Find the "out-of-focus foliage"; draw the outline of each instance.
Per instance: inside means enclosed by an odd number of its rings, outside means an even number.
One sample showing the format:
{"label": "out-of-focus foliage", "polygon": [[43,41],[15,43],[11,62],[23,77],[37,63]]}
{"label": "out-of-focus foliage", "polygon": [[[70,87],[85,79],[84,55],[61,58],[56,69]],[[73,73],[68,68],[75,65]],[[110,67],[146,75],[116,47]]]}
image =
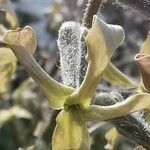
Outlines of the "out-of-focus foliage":
{"label": "out-of-focus foliage", "polygon": [[[1,47],[0,50],[0,77],[1,81],[0,88],[0,93],[2,93],[6,92],[7,88],[8,88],[8,84],[12,76],[12,75],[16,69],[16,62],[17,62],[15,57],[11,50],[9,48]],[[1,11],[0,13],[2,14],[3,18],[0,18],[3,21],[1,22],[0,23],[0,35],[2,36],[5,32],[6,29],[5,28],[2,24],[8,22],[6,23],[10,25],[8,26],[12,29],[16,28],[18,26],[18,22],[15,14],[12,8],[11,4],[9,0],[0,0],[0,7]]]}
{"label": "out-of-focus foliage", "polygon": [[120,137],[119,133],[117,132],[116,128],[111,128],[105,135],[106,140],[108,141],[107,145],[105,145],[105,149],[110,150],[111,150],[115,149],[115,145],[116,145]]}
{"label": "out-of-focus foliage", "polygon": [[6,92],[7,88],[8,90],[8,85],[13,73],[15,72],[16,68],[16,58],[15,56],[9,48],[5,48],[4,47],[0,48],[0,77],[1,81],[0,86],[0,93],[2,93]]}
{"label": "out-of-focus foliage", "polygon": [[0,9],[4,11],[5,11],[6,15],[5,13],[5,18],[8,23],[9,23],[12,28],[16,28],[18,25],[18,21],[15,13],[12,7],[10,0],[0,0]]}
{"label": "out-of-focus foliage", "polygon": [[18,106],[14,106],[9,109],[5,109],[0,111],[0,117],[1,115],[0,122],[0,127],[2,127],[6,123],[16,118],[18,118],[31,119],[32,117],[32,116],[29,112],[24,109],[23,109]]}

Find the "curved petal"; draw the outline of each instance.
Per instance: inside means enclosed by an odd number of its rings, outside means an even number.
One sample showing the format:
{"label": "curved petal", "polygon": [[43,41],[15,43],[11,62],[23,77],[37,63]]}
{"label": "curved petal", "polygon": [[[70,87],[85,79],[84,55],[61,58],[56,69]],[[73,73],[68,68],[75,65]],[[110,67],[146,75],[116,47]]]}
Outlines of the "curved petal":
{"label": "curved petal", "polygon": [[150,55],[141,54],[137,54],[134,58],[138,65],[140,73],[141,73],[142,80],[144,88],[145,89],[149,92],[150,92]]}
{"label": "curved petal", "polygon": [[57,124],[53,134],[52,146],[53,150],[82,150],[88,150],[89,148],[89,138],[88,131],[85,124],[80,118],[81,115],[80,112],[75,109],[76,110],[71,109],[73,110],[65,110],[61,111],[57,117]]}
{"label": "curved petal", "polygon": [[96,89],[98,84],[102,77],[103,73],[107,66],[115,50],[122,42],[124,38],[124,31],[121,26],[113,25],[109,25],[96,17],[98,16],[94,16],[92,29],[91,27],[86,37],[86,41],[88,49],[88,68],[84,79],[81,85],[72,95],[71,99],[72,100],[68,99],[68,103],[74,104],[78,104],[79,103],[85,107],[89,106],[90,104],[91,98],[93,95]]}
{"label": "curved petal", "polygon": [[132,96],[131,96],[124,101],[110,106],[100,106],[92,105],[87,109],[82,111],[83,114],[82,114],[85,121],[99,121],[106,120],[119,117],[130,114],[130,113],[145,109],[149,111],[150,109],[150,94],[144,93],[140,93],[142,94],[136,94]]}
{"label": "curved petal", "polygon": [[103,79],[109,82],[113,85],[123,88],[132,88],[136,87],[136,86],[131,79],[130,79],[123,73],[118,69],[111,63],[109,63],[105,70],[103,74]]}
{"label": "curved petal", "polygon": [[[49,101],[50,107],[54,108],[55,109],[62,109],[67,96],[71,94],[74,90],[73,88],[70,88],[59,83],[51,78],[39,65],[35,60],[32,55],[33,51],[36,46],[36,39],[35,35],[33,31],[30,27],[24,27],[26,28],[14,30],[5,32],[4,37],[4,42],[6,42],[16,56],[17,58],[20,62],[26,69],[30,75],[35,81],[39,86],[43,92],[47,97]],[[16,36],[16,40],[15,38]]]}
{"label": "curved petal", "polygon": [[9,45],[12,50],[21,64],[25,67],[26,70],[30,75],[33,79],[38,85],[45,95],[48,98],[50,107],[54,109],[60,109],[64,107],[64,104],[67,96],[68,97],[74,90],[74,89],[67,86],[61,84],[56,81],[49,76],[39,65],[35,60],[31,54],[27,52],[27,51],[24,47],[20,46]]}

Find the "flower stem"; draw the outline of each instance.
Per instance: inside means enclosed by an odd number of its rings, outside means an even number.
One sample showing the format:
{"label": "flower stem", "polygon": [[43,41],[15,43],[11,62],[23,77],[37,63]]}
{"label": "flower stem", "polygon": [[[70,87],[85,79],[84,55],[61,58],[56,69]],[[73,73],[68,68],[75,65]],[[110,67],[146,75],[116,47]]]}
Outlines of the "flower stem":
{"label": "flower stem", "polygon": [[103,0],[89,0],[89,1],[86,8],[83,19],[82,23],[83,25],[84,26],[88,28],[91,28],[92,25],[93,15],[97,14],[98,11],[101,4],[101,1]]}

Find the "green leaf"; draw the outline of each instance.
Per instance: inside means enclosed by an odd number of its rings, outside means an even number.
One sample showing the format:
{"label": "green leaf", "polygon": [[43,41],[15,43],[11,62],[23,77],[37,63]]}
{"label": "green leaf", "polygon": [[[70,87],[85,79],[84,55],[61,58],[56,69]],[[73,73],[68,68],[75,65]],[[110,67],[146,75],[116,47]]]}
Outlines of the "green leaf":
{"label": "green leaf", "polygon": [[109,63],[105,71],[104,70],[103,79],[109,82],[113,85],[123,88],[132,88],[137,86],[124,74],[119,70],[111,63]]}
{"label": "green leaf", "polygon": [[125,101],[118,103],[115,104],[110,106],[103,106],[91,105],[88,109],[82,110],[82,115],[86,122],[87,121],[99,121],[106,120],[119,117],[130,114],[131,113],[141,110],[150,111],[150,94],[146,93],[139,93],[141,94],[136,94],[127,98]]}
{"label": "green leaf", "polygon": [[0,47],[0,81],[1,79],[0,86],[0,93],[6,92],[7,90],[8,85],[12,75],[14,73],[16,69],[16,58],[12,51],[8,48],[6,48],[2,47],[1,49]]}
{"label": "green leaf", "polygon": [[88,131],[85,124],[81,119],[80,116],[81,116],[80,111],[79,111],[75,109],[68,109],[70,110],[65,110],[61,111],[57,117],[57,124],[53,134],[53,138],[52,145],[53,150],[73,150],[88,150],[89,148],[89,138]]}

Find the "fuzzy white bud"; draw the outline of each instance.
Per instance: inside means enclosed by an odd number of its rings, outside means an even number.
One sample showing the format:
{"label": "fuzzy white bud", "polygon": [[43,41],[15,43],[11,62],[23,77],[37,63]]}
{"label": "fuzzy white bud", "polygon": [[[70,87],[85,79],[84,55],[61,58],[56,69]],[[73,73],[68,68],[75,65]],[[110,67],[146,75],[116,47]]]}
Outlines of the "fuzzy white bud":
{"label": "fuzzy white bud", "polygon": [[59,31],[58,40],[57,42],[59,50],[60,50],[60,61],[61,75],[63,84],[74,87],[79,87],[79,82],[81,57],[81,37],[82,31],[81,33],[82,28],[81,28],[80,24],[79,24],[75,22],[70,21],[63,23]]}

